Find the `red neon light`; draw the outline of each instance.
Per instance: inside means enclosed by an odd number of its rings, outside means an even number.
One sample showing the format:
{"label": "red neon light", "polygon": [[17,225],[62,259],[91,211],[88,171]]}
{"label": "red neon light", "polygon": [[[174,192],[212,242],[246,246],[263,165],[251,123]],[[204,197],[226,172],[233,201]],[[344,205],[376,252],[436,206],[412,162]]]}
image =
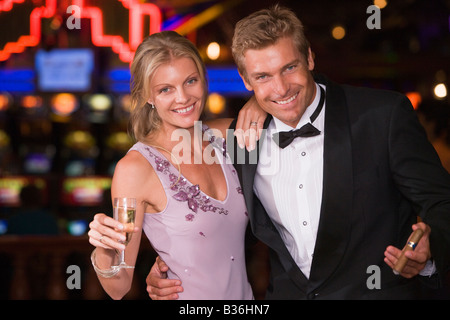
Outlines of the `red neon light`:
{"label": "red neon light", "polygon": [[[6,61],[12,53],[19,53],[24,51],[25,47],[29,47],[38,45],[40,40],[41,28],[40,22],[41,18],[48,18],[54,15],[55,10],[56,6],[56,0],[46,0],[46,7],[35,8],[30,15],[30,35],[25,35],[20,37],[17,42],[10,42],[5,45],[4,49],[0,51],[0,61]],[[2,11],[8,11],[12,9],[13,3],[20,3],[24,1],[10,0],[4,0],[0,5]]]}
{"label": "red neon light", "polygon": [[[150,21],[149,34],[159,32],[162,20],[162,16],[159,8],[155,5],[150,3],[144,4],[139,3],[138,0],[119,0],[126,9],[130,10],[129,21],[129,44],[125,42],[121,36],[113,35],[105,35],[103,32],[103,15],[101,9],[97,7],[84,7],[84,0],[73,0],[71,4],[76,5],[80,8],[80,18],[86,18],[91,20],[91,34],[92,42],[95,46],[106,47],[111,47],[123,62],[131,62],[133,58],[136,48],[143,39],[143,22],[144,16],[150,16]],[[26,47],[37,46],[41,39],[41,20],[44,18],[51,18],[56,13],[56,0],[46,0],[46,6],[33,9],[30,15],[30,35],[25,35],[20,37],[17,42],[8,42],[0,53],[0,61],[4,61],[8,59],[12,53],[20,53],[24,51]],[[0,11],[8,11],[12,9],[14,3],[23,3],[25,0],[4,0],[0,5]]]}
{"label": "red neon light", "polygon": [[5,0],[2,2],[0,2],[0,12],[3,11],[10,11],[15,3],[22,3],[25,1],[23,0]]}

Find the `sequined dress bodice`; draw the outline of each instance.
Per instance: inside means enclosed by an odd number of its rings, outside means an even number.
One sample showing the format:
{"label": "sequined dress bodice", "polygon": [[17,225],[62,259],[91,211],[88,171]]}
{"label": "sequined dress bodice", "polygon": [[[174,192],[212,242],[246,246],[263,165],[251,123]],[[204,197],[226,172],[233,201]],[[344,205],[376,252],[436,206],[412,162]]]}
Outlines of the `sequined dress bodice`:
{"label": "sequined dress bodice", "polygon": [[[226,163],[227,156],[224,150],[224,140],[210,135],[209,140],[220,160],[223,173],[227,183],[227,195],[224,201],[217,200],[203,193],[199,186],[192,183],[182,176],[174,166],[156,148],[137,142],[130,150],[135,150],[142,154],[152,166],[157,174],[166,193],[167,203],[165,208],[160,213],[145,213],[143,229],[152,246],[158,254],[169,266],[168,278],[181,280],[184,291],[179,294],[180,299],[238,300],[245,299],[254,299],[247,277],[245,262],[245,233],[248,222],[248,217],[244,200],[236,171],[231,163]],[[204,125],[204,135],[211,131]]]}

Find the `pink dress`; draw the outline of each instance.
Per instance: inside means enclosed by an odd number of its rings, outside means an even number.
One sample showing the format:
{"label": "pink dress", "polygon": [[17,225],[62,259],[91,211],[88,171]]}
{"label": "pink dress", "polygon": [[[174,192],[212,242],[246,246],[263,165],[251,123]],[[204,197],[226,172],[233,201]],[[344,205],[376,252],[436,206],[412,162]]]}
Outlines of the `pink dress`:
{"label": "pink dress", "polygon": [[[236,172],[231,164],[225,161],[226,157],[224,140],[210,136],[210,142],[221,161],[221,166],[227,182],[227,195],[225,201],[220,201],[208,196],[200,190],[199,185],[194,185],[181,175],[180,180],[174,184],[178,177],[178,170],[155,148],[138,142],[130,149],[140,152],[149,162],[157,173],[166,193],[167,204],[164,210],[158,213],[145,213],[143,229],[154,249],[169,267],[168,278],[181,280],[184,291],[178,295],[180,299],[236,300],[253,299],[253,293],[247,277],[245,261],[245,233],[248,222],[248,217],[242,192]],[[207,134],[211,131],[204,127]]]}

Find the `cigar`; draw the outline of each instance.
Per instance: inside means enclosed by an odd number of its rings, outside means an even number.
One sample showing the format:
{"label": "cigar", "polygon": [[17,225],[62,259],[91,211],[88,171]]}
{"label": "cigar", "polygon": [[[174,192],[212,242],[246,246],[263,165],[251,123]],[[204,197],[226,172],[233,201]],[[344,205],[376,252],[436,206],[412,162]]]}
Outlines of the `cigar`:
{"label": "cigar", "polygon": [[393,273],[397,275],[401,273],[406,264],[408,260],[408,258],[404,254],[408,251],[413,251],[420,240],[423,234],[423,230],[421,229],[416,229],[412,234],[406,245],[405,245],[403,249],[400,257],[395,265],[393,269]]}

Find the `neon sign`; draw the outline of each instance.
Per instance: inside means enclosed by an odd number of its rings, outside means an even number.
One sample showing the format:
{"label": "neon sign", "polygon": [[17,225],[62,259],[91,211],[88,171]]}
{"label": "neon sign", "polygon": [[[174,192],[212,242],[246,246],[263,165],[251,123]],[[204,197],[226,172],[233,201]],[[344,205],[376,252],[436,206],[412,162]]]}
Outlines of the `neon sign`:
{"label": "neon sign", "polygon": [[[83,0],[73,0],[71,3],[81,9],[72,12],[78,18],[91,19],[91,36],[92,42],[95,46],[104,47],[110,47],[119,57],[124,62],[131,62],[133,58],[136,48],[143,39],[144,35],[143,25],[145,16],[150,16],[149,34],[159,32],[162,20],[162,16],[159,9],[156,5],[149,3],[140,4],[138,0],[116,0],[122,3],[123,7],[129,10],[129,44],[121,36],[115,35],[105,35],[103,31],[103,13],[101,9],[97,7],[90,7],[85,5]],[[54,16],[57,9],[56,0],[46,0],[44,6],[34,8],[30,15],[30,34],[20,36],[16,42],[8,42],[0,52],[0,61],[5,61],[14,53],[20,53],[24,51],[26,47],[33,47],[39,45],[41,38],[41,20],[50,18]],[[4,0],[0,2],[0,12],[12,10],[13,6],[24,2],[24,0]]]}
{"label": "neon sign", "polygon": [[3,11],[7,11],[11,10],[14,4],[12,3],[22,3],[25,1],[23,0],[5,0],[2,2],[0,2],[0,12]]}

